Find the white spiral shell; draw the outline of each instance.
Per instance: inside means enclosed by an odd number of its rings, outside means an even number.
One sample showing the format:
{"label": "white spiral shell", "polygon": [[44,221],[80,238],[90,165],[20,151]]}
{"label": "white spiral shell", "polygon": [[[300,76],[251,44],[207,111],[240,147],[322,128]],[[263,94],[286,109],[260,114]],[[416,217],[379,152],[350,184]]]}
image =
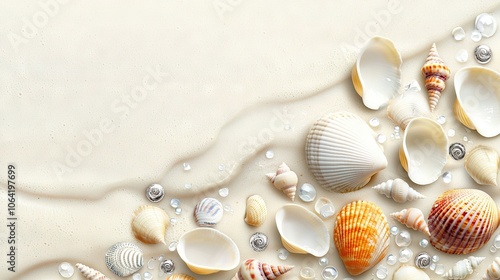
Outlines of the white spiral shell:
{"label": "white spiral shell", "polygon": [[247,259],[241,264],[240,268],[232,280],[272,280],[277,278],[287,272],[294,268],[292,266],[270,265],[266,263],[263,263],[256,259]]}
{"label": "white spiral shell", "polygon": [[486,272],[482,278],[482,280],[496,280],[500,279],[500,257],[495,257],[494,261],[493,261],[487,269]]}
{"label": "white spiral shell", "polygon": [[194,213],[195,220],[199,226],[215,226],[219,222],[220,222],[223,216],[223,207],[221,203],[217,199],[213,198],[205,198],[197,204],[195,208]]}
{"label": "white spiral shell", "polygon": [[80,263],[77,263],[76,266],[78,269],[86,279],[91,280],[110,280],[110,279],[100,272],[87,266]]}
{"label": "white spiral shell", "polygon": [[417,230],[429,236],[430,236],[429,229],[425,220],[424,214],[420,209],[416,208],[407,208],[409,209],[404,209],[398,212],[392,213],[389,215],[403,224],[412,229]]}
{"label": "white spiral shell", "polygon": [[474,180],[477,184],[486,185],[497,186],[497,175],[500,161],[500,157],[496,150],[489,146],[479,145],[471,150],[466,156],[464,165],[467,172]]}
{"label": "white spiral shell", "polygon": [[107,252],[105,256],[105,261],[107,266],[112,272],[118,276],[123,277],[128,276],[136,272],[143,267],[143,252],[138,246],[133,243],[129,242],[119,242],[110,247]]}
{"label": "white spiral shell", "polygon": [[464,279],[469,275],[471,275],[474,271],[485,258],[483,257],[478,257],[470,256],[466,259],[464,259],[455,263],[453,267],[446,273],[443,276],[444,278],[452,280],[457,280]]}
{"label": "white spiral shell", "polygon": [[371,187],[380,194],[384,194],[387,198],[391,198],[395,201],[399,203],[416,200],[417,199],[422,199],[426,197],[424,196],[409,186],[407,182],[399,178],[397,178],[393,180],[392,179],[374,186],[375,187]]}
{"label": "white spiral shell", "polygon": [[297,184],[298,182],[298,178],[295,172],[291,171],[289,167],[283,162],[279,167],[276,173],[270,173],[266,174],[273,184],[275,188],[282,191],[286,195],[293,201],[295,197]]}

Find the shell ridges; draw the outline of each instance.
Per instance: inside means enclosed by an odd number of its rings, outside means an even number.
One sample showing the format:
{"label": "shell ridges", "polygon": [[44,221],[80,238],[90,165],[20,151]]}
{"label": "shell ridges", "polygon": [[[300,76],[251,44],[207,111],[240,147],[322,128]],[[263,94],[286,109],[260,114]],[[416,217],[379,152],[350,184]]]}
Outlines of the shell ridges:
{"label": "shell ridges", "polygon": [[416,200],[417,199],[422,199],[426,197],[409,186],[407,182],[399,178],[397,178],[393,180],[392,179],[374,186],[372,188],[380,194],[384,194],[387,198],[391,198],[395,201],[399,203]]}
{"label": "shell ridges", "polygon": [[203,199],[195,205],[194,215],[196,223],[200,226],[206,226],[211,227],[215,225],[222,220],[223,214],[223,207],[221,203],[217,199],[208,197]]}
{"label": "shell ridges", "polygon": [[296,173],[291,170],[286,163],[283,162],[279,167],[276,173],[271,173],[265,174],[271,181],[275,188],[281,191],[294,202],[298,180]]}
{"label": "shell ridges", "polygon": [[111,280],[107,277],[102,273],[94,269],[80,263],[77,263],[76,266],[78,269],[86,279],[91,280]]}
{"label": "shell ridges", "polygon": [[464,165],[467,172],[474,180],[477,184],[486,185],[497,186],[497,175],[499,167],[500,157],[497,151],[491,147],[482,145],[480,145],[473,148],[466,156]]}
{"label": "shell ridges", "polygon": [[267,207],[264,200],[261,196],[257,195],[251,195],[247,200],[245,222],[249,225],[257,227],[264,223],[267,216]]}
{"label": "shell ridges", "polygon": [[107,252],[105,256],[105,260],[106,264],[110,271],[111,271],[118,276],[123,277],[128,276],[136,272],[143,267],[143,252],[138,246],[133,243],[129,242],[119,242],[110,247]]}
{"label": "shell ridges", "polygon": [[291,266],[273,265],[266,264],[268,263],[263,263],[256,259],[251,258],[246,260],[241,264],[240,268],[232,280],[271,280],[275,279],[289,271],[295,267]]}
{"label": "shell ridges", "polygon": [[429,104],[431,112],[435,109],[436,105],[437,105],[441,95],[445,88],[445,83],[447,79],[449,79],[451,73],[449,68],[445,65],[443,61],[439,56],[436,45],[437,44],[433,43],[430,50],[429,54],[423,67],[422,68],[422,73],[425,77],[425,86],[428,92],[429,98]]}
{"label": "shell ridges", "polygon": [[144,205],[135,210],[131,224],[134,235],[137,239],[145,243],[150,244],[156,244],[161,243],[165,244],[165,236],[166,230],[170,222],[170,219],[167,213],[162,209],[158,207],[149,205]]}
{"label": "shell ridges", "polygon": [[395,213],[391,213],[390,216],[394,218],[398,221],[410,228],[417,230],[429,236],[430,234],[424,215],[420,209],[416,208],[407,208]]}

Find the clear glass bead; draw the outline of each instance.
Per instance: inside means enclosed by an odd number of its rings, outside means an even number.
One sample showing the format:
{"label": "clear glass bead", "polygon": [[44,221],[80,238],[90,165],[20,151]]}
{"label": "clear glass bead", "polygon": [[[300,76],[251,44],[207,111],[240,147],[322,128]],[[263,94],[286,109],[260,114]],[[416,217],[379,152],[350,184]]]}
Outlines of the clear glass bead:
{"label": "clear glass bead", "polygon": [[442,180],[443,182],[448,184],[449,183],[452,181],[452,176],[451,172],[447,171],[443,173],[442,176]]}
{"label": "clear glass bead", "polygon": [[474,30],[473,32],[472,30],[471,36],[472,37],[470,37],[473,42],[478,42],[482,39],[482,35],[481,34],[478,30]]}
{"label": "clear glass bead", "polygon": [[175,212],[178,216],[179,215],[182,213],[182,208],[178,207],[176,209],[175,207]]}
{"label": "clear glass bead", "polygon": [[173,198],[172,200],[171,198],[170,205],[172,208],[176,208],[180,206],[180,200],[176,198]]}
{"label": "clear glass bead", "polygon": [[147,267],[149,269],[154,269],[154,268],[156,265],[156,260],[152,258],[148,260]]}
{"label": "clear glass bead", "polygon": [[320,266],[324,266],[328,265],[329,260],[327,259],[329,258],[323,257],[319,259],[319,264]]}
{"label": "clear glass bead", "polygon": [[369,125],[372,127],[378,127],[380,124],[380,122],[378,118],[375,117],[369,120]]}
{"label": "clear glass bead", "polygon": [[437,122],[442,125],[442,124],[446,123],[446,117],[444,115],[440,115],[437,119]]}
{"label": "clear glass bead", "polygon": [[458,51],[455,56],[456,61],[461,62],[459,63],[464,63],[468,61],[468,55],[469,57],[467,50],[463,49],[462,49]]}
{"label": "clear glass bead", "polygon": [[303,267],[300,271],[300,275],[301,279],[314,279],[315,277],[315,272],[313,268],[309,267]]}
{"label": "clear glass bead", "polygon": [[383,266],[379,266],[376,271],[376,274],[375,274],[378,279],[384,279],[388,276],[388,272],[387,268]]}
{"label": "clear glass bead", "polygon": [[177,219],[175,218],[171,218],[170,220],[170,224],[174,225],[175,224],[177,223]]}
{"label": "clear glass bead", "polygon": [[225,169],[225,165],[224,164],[220,164],[218,167],[219,172],[220,171],[224,171]]}
{"label": "clear glass bead", "polygon": [[412,240],[410,232],[406,230],[403,230],[399,232],[399,233],[395,238],[395,242],[397,246],[402,247],[406,247],[410,245]]}
{"label": "clear glass bead", "polygon": [[440,259],[438,255],[433,255],[431,259],[433,263],[434,262],[435,263],[439,261]]}
{"label": "clear glass bead", "polygon": [[274,156],[274,152],[272,150],[268,150],[267,152],[266,150],[265,157],[268,159],[272,159]]}
{"label": "clear glass bead", "polygon": [[387,138],[384,134],[378,134],[376,137],[376,141],[380,144],[382,144],[386,142]]}
{"label": "clear glass bead", "polygon": [[467,142],[468,141],[468,137],[466,136],[464,136],[463,139],[463,141]]}
{"label": "clear glass bead", "polygon": [[428,246],[429,242],[428,240],[424,238],[425,239],[420,240],[419,245],[420,247],[425,248]]}
{"label": "clear glass bead", "polygon": [[491,246],[490,248],[490,252],[493,253],[497,252],[497,248],[495,246]]}
{"label": "clear glass bead", "polygon": [[434,271],[437,275],[443,275],[445,272],[445,268],[443,264],[436,264]]}
{"label": "clear glass bead", "polygon": [[315,187],[311,184],[307,183],[304,183],[299,189],[298,196],[299,194],[299,198],[305,202],[309,202],[313,201],[316,197],[316,191]]}
{"label": "clear glass bead", "polygon": [[430,270],[434,271],[436,267],[436,263],[431,263],[429,267]]}
{"label": "clear glass bead", "polygon": [[387,264],[392,266],[392,265],[396,264],[397,260],[396,256],[395,256],[392,254],[388,254],[386,258],[386,262]]}
{"label": "clear glass bead", "polygon": [[74,273],[74,269],[73,265],[67,262],[63,262],[59,264],[58,269],[59,274],[64,278],[68,278],[72,277]]}
{"label": "clear glass bead", "polygon": [[229,194],[229,189],[227,188],[220,188],[218,192],[221,197],[227,197]]}
{"label": "clear glass bead", "polygon": [[500,234],[498,235],[496,235],[494,241],[494,248],[495,246],[498,250],[500,247]]}
{"label": "clear glass bead", "polygon": [[281,260],[286,260],[288,258],[289,254],[289,253],[285,248],[281,248],[279,249],[278,250],[278,258]]}
{"label": "clear glass bead", "polygon": [[338,272],[336,268],[332,266],[328,266],[324,268],[321,275],[324,280],[333,280],[337,279],[338,275]]}
{"label": "clear glass bead", "polygon": [[391,236],[392,235],[397,235],[399,232],[399,228],[396,226],[392,226],[390,229]]}
{"label": "clear glass bead", "polygon": [[174,251],[175,251],[177,246],[177,242],[175,241],[171,241],[173,242],[169,243],[168,247],[169,251],[173,252]]}
{"label": "clear glass bead", "polygon": [[328,198],[322,197],[318,199],[315,204],[315,210],[321,217],[326,218],[333,216],[333,215],[335,212],[335,208],[332,203]]}
{"label": "clear glass bead", "polygon": [[132,279],[135,280],[141,280],[142,278],[141,274],[139,273],[135,273],[134,275],[133,273]]}
{"label": "clear glass bead", "polygon": [[449,129],[447,133],[448,137],[454,137],[456,133],[457,132],[453,129]]}
{"label": "clear glass bead", "polygon": [[190,183],[186,183],[184,186],[185,189],[191,189],[192,188],[192,184]]}
{"label": "clear glass bead", "polygon": [[191,167],[189,163],[185,162],[183,164],[183,170],[186,171],[187,171],[191,170]]}
{"label": "clear glass bead", "polygon": [[456,41],[460,41],[464,39],[465,37],[465,30],[461,27],[457,27],[452,30],[452,35]]}
{"label": "clear glass bead", "polygon": [[149,272],[147,271],[143,273],[144,280],[152,280],[152,274]]}
{"label": "clear glass bead", "polygon": [[226,212],[233,213],[234,210],[232,208],[229,204],[227,204],[223,206],[224,211]]}
{"label": "clear glass bead", "polygon": [[413,255],[413,251],[411,249],[407,248],[401,248],[399,252],[399,262],[402,263],[406,263],[410,261],[412,259]]}

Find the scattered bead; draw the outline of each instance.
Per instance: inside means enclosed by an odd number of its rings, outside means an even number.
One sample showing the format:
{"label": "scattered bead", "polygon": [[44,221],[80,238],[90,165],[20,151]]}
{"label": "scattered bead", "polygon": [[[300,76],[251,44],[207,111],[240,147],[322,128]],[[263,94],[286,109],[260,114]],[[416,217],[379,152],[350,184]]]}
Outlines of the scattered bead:
{"label": "scattered bead", "polygon": [[471,36],[471,40],[474,42],[478,42],[482,39],[482,35],[481,34],[478,30],[473,30]]}
{"label": "scattered bead", "polygon": [[288,258],[289,254],[289,253],[285,248],[281,248],[279,249],[278,250],[278,258],[281,260],[286,260]]}
{"label": "scattered bead", "polygon": [[486,13],[482,13],[476,17],[475,24],[475,28],[479,31],[481,35],[488,38],[489,37],[493,36],[495,33],[497,28],[497,24],[494,16],[490,14]]}
{"label": "scattered bead", "polygon": [[65,262],[63,262],[59,264],[58,269],[59,274],[64,278],[69,278],[73,276],[74,272],[74,268],[71,263]]}
{"label": "scattered bead", "polygon": [[337,279],[338,275],[338,272],[336,268],[332,266],[328,266],[324,268],[322,272],[322,278],[325,280],[333,280]]}
{"label": "scattered bead", "polygon": [[308,183],[304,183],[299,189],[298,196],[299,194],[299,198],[305,202],[309,202],[313,201],[316,197],[316,191],[313,185],[312,185]]}
{"label": "scattered bead", "polygon": [[176,198],[173,198],[172,200],[171,198],[170,205],[172,208],[176,208],[180,206],[180,200]]}
{"label": "scattered bead", "polygon": [[132,279],[135,280],[141,280],[142,278],[141,274],[139,273],[135,273],[134,275],[133,273]]}
{"label": "scattered bead", "polygon": [[455,58],[458,62],[463,63],[467,62],[469,56],[467,50],[463,49],[460,49],[456,54]]}
{"label": "scattered bead", "polygon": [[392,235],[397,235],[399,232],[399,228],[396,226],[392,226],[390,229],[391,236]]}
{"label": "scattered bead", "polygon": [[399,232],[395,239],[396,245],[400,247],[406,247],[410,245],[412,240],[411,241],[411,236],[410,232],[406,230],[403,230]]}
{"label": "scattered bead", "polygon": [[335,207],[334,207],[332,202],[328,199],[323,197],[319,199],[318,199],[315,204],[315,210],[320,216],[324,218],[328,218],[334,215],[335,211]]}
{"label": "scattered bead", "polygon": [[460,41],[464,39],[465,37],[465,30],[461,27],[457,27],[452,30],[452,35],[456,41]]}
{"label": "scattered bead", "polygon": [[397,260],[396,256],[392,255],[394,254],[389,254],[388,256],[387,254],[386,261],[387,264],[392,266],[392,265],[396,264]]}
{"label": "scattered bead", "polygon": [[385,279],[388,275],[388,271],[386,267],[382,265],[381,265],[377,268],[375,276],[379,279]]}
{"label": "scattered bead", "polygon": [[421,246],[419,247],[426,248],[428,246],[429,242],[428,240],[424,238],[425,239],[420,240],[419,245]]}
{"label": "scattered bead", "polygon": [[451,182],[452,180],[452,176],[451,172],[447,171],[442,174],[442,178],[443,182],[447,184]]}
{"label": "scattered bead", "polygon": [[250,238],[250,245],[254,251],[258,252],[262,251],[266,249],[268,245],[268,238],[265,234],[260,232],[255,232]]}
{"label": "scattered bead", "polygon": [[184,186],[185,189],[191,189],[192,188],[192,184],[190,183],[186,183]]}
{"label": "scattered bead", "polygon": [[149,272],[144,272],[143,274],[144,280],[152,280],[152,274]]}
{"label": "scattered bead", "polygon": [[447,133],[448,137],[454,137],[456,133],[454,129],[449,129]]}
{"label": "scattered bead", "polygon": [[439,256],[435,255],[433,255],[431,260],[433,260],[431,261],[435,263],[438,262],[440,260]]}
{"label": "scattered bead", "polygon": [[178,207],[176,208],[175,209],[175,214],[180,215],[182,212],[182,208]]}
{"label": "scattered bead", "polygon": [[436,267],[436,263],[431,263],[429,267],[430,270],[434,271]]}
{"label": "scattered bead", "polygon": [[329,258],[323,257],[319,259],[319,264],[320,266],[324,266],[328,265],[329,260],[327,259]]}
{"label": "scattered bead", "polygon": [[369,120],[369,125],[372,127],[378,127],[380,124],[380,122],[378,118],[375,117]]}
{"label": "scattered bead", "polygon": [[305,280],[312,279],[316,278],[315,277],[315,273],[314,270],[310,267],[303,267],[300,271],[300,277]]}
{"label": "scattered bead", "polygon": [[146,190],[146,196],[149,201],[154,202],[158,202],[162,200],[164,196],[164,188],[159,184],[151,184]]}
{"label": "scattered bead", "polygon": [[191,170],[191,167],[189,163],[185,162],[183,164],[183,170],[186,171],[187,171]]}
{"label": "scattered bead", "polygon": [[171,259],[167,259],[162,262],[161,261],[160,268],[163,272],[168,274],[169,273],[173,273],[175,269],[175,265],[173,261]]}
{"label": "scattered bead", "polygon": [[153,268],[157,265],[155,264],[156,260],[152,258],[148,260],[147,267],[149,269],[155,269]]}
{"label": "scattered bead", "polygon": [[445,268],[443,264],[436,264],[434,272],[438,275],[443,275],[445,272]]}
{"label": "scattered bead", "polygon": [[490,252],[493,253],[497,252],[497,248],[495,246],[491,246],[490,248]]}
{"label": "scattered bead", "polygon": [[460,160],[464,158],[466,153],[466,150],[464,145],[460,143],[454,143],[450,145],[449,149],[449,153],[452,158],[456,160]]}
{"label": "scattered bead", "polygon": [[418,254],[417,255],[415,258],[415,265],[419,268],[427,268],[430,266],[431,262],[431,258],[429,254],[425,252],[422,252]]}
{"label": "scattered bead", "polygon": [[223,206],[224,211],[232,213],[233,211],[232,207],[229,205],[227,204]]}
{"label": "scattered bead", "polygon": [[407,248],[401,248],[399,252],[399,262],[402,263],[407,263],[413,257],[413,253],[411,249]]}
{"label": "scattered bead", "polygon": [[386,142],[387,138],[384,134],[378,134],[376,137],[376,141],[380,144],[382,144]]}
{"label": "scattered bead", "polygon": [[476,47],[474,51],[474,56],[477,62],[481,64],[484,64],[489,63],[492,57],[492,53],[491,48],[485,45],[480,45]]}
{"label": "scattered bead", "polygon": [[164,260],[165,256],[164,254],[163,254],[159,256],[158,259],[158,260],[160,263]]}
{"label": "scattered bead", "polygon": [[437,119],[437,122],[442,125],[442,124],[446,123],[446,117],[444,115],[440,115]]}
{"label": "scattered bead", "polygon": [[274,152],[272,150],[268,150],[267,152],[266,150],[265,157],[268,159],[272,159],[274,156]]}
{"label": "scattered bead", "polygon": [[173,252],[174,251],[175,251],[177,246],[177,242],[175,241],[171,241],[173,242],[169,243],[168,247],[169,251]]}
{"label": "scattered bead", "polygon": [[218,192],[221,197],[227,197],[229,194],[229,189],[227,188],[220,188]]}

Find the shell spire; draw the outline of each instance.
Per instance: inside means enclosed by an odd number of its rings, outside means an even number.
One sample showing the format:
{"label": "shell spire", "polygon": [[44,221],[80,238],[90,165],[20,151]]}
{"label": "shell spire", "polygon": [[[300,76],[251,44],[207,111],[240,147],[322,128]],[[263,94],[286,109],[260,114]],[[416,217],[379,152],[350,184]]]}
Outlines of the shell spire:
{"label": "shell spire", "polygon": [[430,236],[429,228],[425,220],[424,215],[420,209],[416,208],[407,208],[409,209],[404,209],[398,212],[392,213],[391,212],[390,216],[402,223],[408,227],[426,234],[426,235]]}
{"label": "shell spire", "polygon": [[493,261],[487,269],[486,272],[482,278],[482,280],[495,280],[500,279],[500,257],[495,257],[494,261]]}
{"label": "shell spire", "polygon": [[298,180],[297,174],[295,172],[291,171],[289,167],[283,162],[279,167],[276,173],[270,173],[266,174],[266,175],[277,189],[282,191],[285,195],[286,194],[293,202],[295,197]]}
{"label": "shell spire", "polygon": [[231,280],[271,280],[275,279],[294,268],[293,266],[270,265],[266,263],[262,263],[256,259],[251,258],[244,261],[236,274]]}
{"label": "shell spire", "polygon": [[110,279],[100,272],[87,266],[80,263],[77,263],[76,266],[78,269],[86,279],[91,280],[110,280]]}
{"label": "shell spire", "polygon": [[445,88],[445,81],[449,78],[451,73],[449,67],[445,65],[443,60],[439,56],[435,43],[433,43],[428,56],[425,63],[422,68],[422,73],[425,77],[425,86],[428,92],[429,99],[429,103],[431,112],[435,109],[441,95]]}
{"label": "shell spire", "polygon": [[398,203],[402,203],[408,201],[412,201],[418,199],[422,199],[426,197],[409,186],[408,183],[401,179],[397,178],[393,180],[392,179],[374,186],[375,187],[371,187],[380,194],[384,194],[387,198],[391,198]]}
{"label": "shell spire", "polygon": [[444,278],[453,280],[458,279],[464,279],[469,275],[471,275],[474,271],[485,258],[483,257],[479,257],[469,256],[468,258],[457,262],[448,272],[443,275]]}

